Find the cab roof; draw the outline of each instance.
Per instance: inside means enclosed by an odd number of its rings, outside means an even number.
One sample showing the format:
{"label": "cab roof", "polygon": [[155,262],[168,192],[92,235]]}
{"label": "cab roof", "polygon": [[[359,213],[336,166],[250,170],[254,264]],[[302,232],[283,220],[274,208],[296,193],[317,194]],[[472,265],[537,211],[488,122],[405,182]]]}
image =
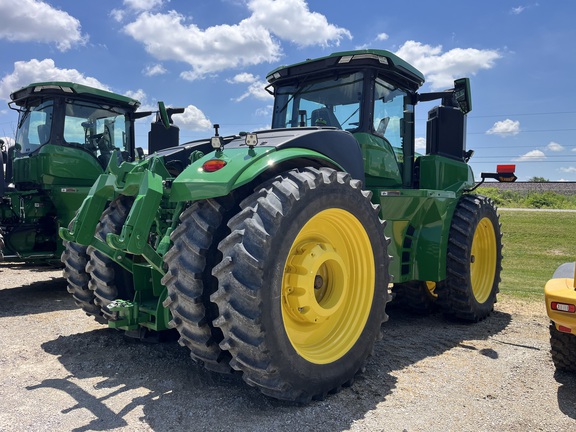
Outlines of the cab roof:
{"label": "cab roof", "polygon": [[376,68],[396,77],[408,88],[415,91],[425,82],[424,75],[417,69],[396,55],[386,50],[367,49],[365,50],[360,50],[337,52],[325,57],[313,59],[287,66],[282,66],[275,69],[267,75],[267,79],[271,84],[278,80],[283,79],[295,78],[313,73],[322,73],[322,71],[328,72],[335,69],[361,69],[367,67]]}
{"label": "cab roof", "polygon": [[54,81],[33,83],[12,93],[10,97],[13,102],[18,105],[23,105],[25,101],[32,97],[47,95],[51,94],[56,95],[75,95],[82,96],[89,99],[91,98],[101,102],[104,101],[113,104],[119,105],[136,110],[140,105],[139,101],[122,95],[84,85],[71,82]]}

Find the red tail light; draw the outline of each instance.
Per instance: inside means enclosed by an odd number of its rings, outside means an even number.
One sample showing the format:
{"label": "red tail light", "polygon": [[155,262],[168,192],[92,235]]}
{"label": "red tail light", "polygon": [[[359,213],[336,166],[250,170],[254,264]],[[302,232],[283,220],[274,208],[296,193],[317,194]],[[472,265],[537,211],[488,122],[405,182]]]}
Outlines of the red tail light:
{"label": "red tail light", "polygon": [[497,172],[500,173],[514,173],[515,171],[516,165],[497,165]]}
{"label": "red tail light", "polygon": [[551,309],[553,310],[570,313],[575,313],[576,311],[576,306],[572,304],[568,304],[556,302],[552,302],[551,305]]}

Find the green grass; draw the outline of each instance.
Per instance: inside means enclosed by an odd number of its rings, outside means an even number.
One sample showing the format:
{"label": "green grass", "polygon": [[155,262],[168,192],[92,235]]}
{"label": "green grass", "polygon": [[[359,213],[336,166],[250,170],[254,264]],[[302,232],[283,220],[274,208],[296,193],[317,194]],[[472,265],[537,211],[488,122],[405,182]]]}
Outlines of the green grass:
{"label": "green grass", "polygon": [[505,295],[532,300],[543,300],[543,289],[546,282],[560,264],[576,260],[576,212],[517,211],[509,210],[500,210],[500,217],[502,227],[504,248],[503,249],[504,260],[500,292]]}

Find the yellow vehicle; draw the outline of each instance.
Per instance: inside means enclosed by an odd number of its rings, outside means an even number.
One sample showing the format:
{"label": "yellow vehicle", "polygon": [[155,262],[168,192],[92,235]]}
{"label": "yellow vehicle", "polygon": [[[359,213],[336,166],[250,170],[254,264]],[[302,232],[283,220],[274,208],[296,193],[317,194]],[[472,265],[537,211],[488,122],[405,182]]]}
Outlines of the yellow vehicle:
{"label": "yellow vehicle", "polygon": [[556,369],[561,370],[576,372],[576,268],[575,270],[576,263],[565,263],[560,266],[545,286],[545,298],[548,316],[551,318],[550,333],[551,353]]}

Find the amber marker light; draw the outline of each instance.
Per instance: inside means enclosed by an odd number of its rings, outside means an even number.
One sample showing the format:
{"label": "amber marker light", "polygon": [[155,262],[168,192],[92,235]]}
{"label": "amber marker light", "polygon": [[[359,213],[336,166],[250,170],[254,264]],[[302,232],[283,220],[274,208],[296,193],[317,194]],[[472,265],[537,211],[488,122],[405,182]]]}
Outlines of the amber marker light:
{"label": "amber marker light", "polygon": [[219,159],[211,159],[204,163],[202,166],[203,171],[208,172],[215,172],[223,168],[227,163],[226,161]]}

